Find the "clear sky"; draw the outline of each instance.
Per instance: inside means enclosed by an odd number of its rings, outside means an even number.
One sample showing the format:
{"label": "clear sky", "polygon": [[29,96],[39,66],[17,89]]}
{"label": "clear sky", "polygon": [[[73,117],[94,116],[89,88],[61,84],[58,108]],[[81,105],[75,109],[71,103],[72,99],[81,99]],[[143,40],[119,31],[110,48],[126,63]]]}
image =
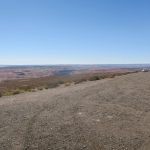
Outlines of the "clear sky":
{"label": "clear sky", "polygon": [[150,63],[150,0],[0,0],[0,64],[19,64],[17,65],[26,64],[113,64],[120,63],[118,64],[129,63]]}

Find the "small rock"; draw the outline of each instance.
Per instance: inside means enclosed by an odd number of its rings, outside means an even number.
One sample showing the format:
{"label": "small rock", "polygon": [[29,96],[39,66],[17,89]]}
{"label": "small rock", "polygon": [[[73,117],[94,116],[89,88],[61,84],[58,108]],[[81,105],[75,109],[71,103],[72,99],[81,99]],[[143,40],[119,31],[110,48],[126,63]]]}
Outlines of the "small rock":
{"label": "small rock", "polygon": [[107,116],[108,119],[112,119],[114,117],[112,116]]}

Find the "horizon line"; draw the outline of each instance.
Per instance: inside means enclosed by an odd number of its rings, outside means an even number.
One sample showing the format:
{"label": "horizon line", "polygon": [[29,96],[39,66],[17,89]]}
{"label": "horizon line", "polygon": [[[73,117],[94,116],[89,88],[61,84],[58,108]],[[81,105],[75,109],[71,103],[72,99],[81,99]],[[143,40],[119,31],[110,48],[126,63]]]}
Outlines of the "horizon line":
{"label": "horizon line", "polygon": [[99,64],[101,63],[95,64],[97,63],[91,64],[93,63],[89,64],[91,63],[87,64],[82,63],[84,64],[78,64],[72,63],[74,64],[69,63],[65,64],[61,63],[63,64],[0,64],[0,66],[47,66],[51,65],[55,66],[56,65],[63,65],[61,66],[68,65],[150,65],[150,63],[112,63],[112,64],[110,63],[106,64],[108,63],[103,63]]}

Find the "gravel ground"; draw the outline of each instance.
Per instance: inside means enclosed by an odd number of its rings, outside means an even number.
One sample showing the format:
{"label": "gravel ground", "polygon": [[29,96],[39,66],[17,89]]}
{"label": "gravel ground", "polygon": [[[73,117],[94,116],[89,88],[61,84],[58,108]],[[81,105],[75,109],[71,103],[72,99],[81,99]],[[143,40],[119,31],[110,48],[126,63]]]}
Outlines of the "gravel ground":
{"label": "gravel ground", "polygon": [[111,79],[106,79],[98,81],[88,82],[76,85],[72,85],[67,87],[60,87],[53,89],[30,93],[25,93],[14,96],[0,98],[0,150],[150,150],[150,72],[146,73],[137,73],[118,77]]}

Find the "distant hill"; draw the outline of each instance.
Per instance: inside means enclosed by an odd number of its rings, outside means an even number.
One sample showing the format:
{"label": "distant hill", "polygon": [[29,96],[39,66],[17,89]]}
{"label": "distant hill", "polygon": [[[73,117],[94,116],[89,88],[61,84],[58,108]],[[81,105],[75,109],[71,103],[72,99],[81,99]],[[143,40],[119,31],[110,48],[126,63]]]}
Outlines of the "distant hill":
{"label": "distant hill", "polygon": [[76,74],[89,73],[93,72],[91,73],[102,71],[109,71],[123,69],[136,69],[134,70],[146,68],[147,69],[149,68],[150,70],[150,64],[101,64],[103,65],[99,64],[92,65],[88,64],[90,65],[0,65],[0,81],[5,80],[17,79],[32,78],[42,77],[49,76],[62,76]]}

